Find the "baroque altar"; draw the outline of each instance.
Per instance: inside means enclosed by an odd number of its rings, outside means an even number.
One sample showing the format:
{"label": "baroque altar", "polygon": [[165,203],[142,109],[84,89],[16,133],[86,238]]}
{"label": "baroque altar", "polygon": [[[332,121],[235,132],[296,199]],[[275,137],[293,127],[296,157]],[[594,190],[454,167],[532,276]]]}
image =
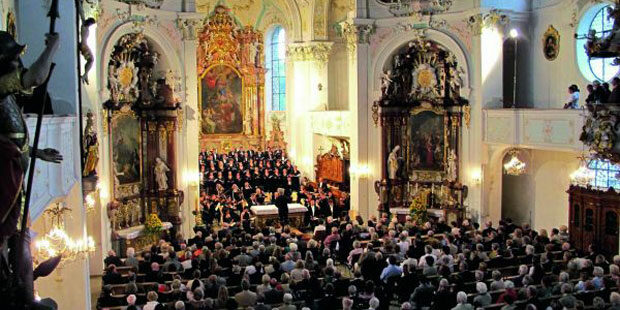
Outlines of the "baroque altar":
{"label": "baroque altar", "polygon": [[163,221],[171,223],[175,229],[181,224],[180,207],[183,201],[183,192],[177,189],[176,171],[177,167],[176,140],[183,121],[180,94],[181,86],[177,74],[161,65],[160,61],[163,56],[153,46],[147,37],[141,32],[127,34],[121,37],[114,47],[108,65],[107,77],[110,99],[103,104],[104,112],[104,132],[109,136],[110,172],[111,178],[112,198],[107,211],[115,240],[123,236],[118,232],[142,226],[150,215],[154,214]]}
{"label": "baroque altar", "polygon": [[462,218],[464,207],[463,202],[467,195],[467,186],[460,183],[459,164],[460,143],[463,126],[469,126],[469,102],[461,96],[464,71],[451,52],[436,42],[420,37],[410,42],[393,56],[392,62],[385,70],[381,79],[381,98],[372,105],[374,123],[382,128],[382,179],[375,182],[375,189],[379,197],[379,211],[389,213],[392,208],[409,208],[412,215],[427,213],[427,209],[451,209],[457,213],[457,218]]}
{"label": "baroque altar", "polygon": [[198,35],[199,44],[197,52],[198,91],[200,124],[200,143],[202,149],[229,149],[239,147],[261,148],[264,143],[265,130],[264,109],[264,78],[266,70],[262,67],[264,57],[263,34],[250,26],[243,26],[236,23],[226,7],[220,5],[216,7],[212,15],[208,17]]}

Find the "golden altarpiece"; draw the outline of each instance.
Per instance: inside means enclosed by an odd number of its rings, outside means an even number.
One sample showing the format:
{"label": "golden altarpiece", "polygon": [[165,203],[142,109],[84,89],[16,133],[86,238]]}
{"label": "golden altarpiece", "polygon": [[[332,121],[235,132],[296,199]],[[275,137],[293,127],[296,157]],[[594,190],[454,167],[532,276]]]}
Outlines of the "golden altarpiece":
{"label": "golden altarpiece", "polygon": [[249,26],[237,25],[226,7],[218,6],[206,20],[198,35],[199,43],[197,52],[198,92],[198,105],[200,113],[200,144],[202,149],[216,148],[222,150],[238,147],[248,147],[261,148],[264,143],[265,128],[264,111],[264,81],[266,71],[263,67],[264,50],[262,33]]}
{"label": "golden altarpiece", "polygon": [[427,218],[427,214],[440,214],[450,221],[462,218],[464,214],[463,202],[467,194],[467,187],[459,182],[459,157],[462,126],[469,126],[469,106],[467,101],[460,96],[463,71],[457,62],[455,55],[438,43],[419,37],[409,43],[395,54],[381,78],[381,98],[373,104],[373,121],[382,129],[382,179],[375,182],[375,189],[379,197],[379,210],[386,213],[395,210],[413,215],[417,219]]}

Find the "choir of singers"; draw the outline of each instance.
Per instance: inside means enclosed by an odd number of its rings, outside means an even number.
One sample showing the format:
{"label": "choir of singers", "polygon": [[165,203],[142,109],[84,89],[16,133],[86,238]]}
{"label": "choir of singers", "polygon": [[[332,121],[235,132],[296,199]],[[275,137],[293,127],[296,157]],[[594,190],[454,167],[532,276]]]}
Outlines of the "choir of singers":
{"label": "choir of singers", "polygon": [[[337,199],[324,181],[320,178],[316,184],[309,183],[307,179],[301,179],[301,174],[298,169],[287,157],[285,150],[268,148],[264,151],[236,149],[227,153],[221,153],[214,149],[200,152],[199,160],[201,175],[201,191],[202,219],[204,224],[211,225],[217,220],[223,227],[249,229],[251,215],[250,208],[255,205],[276,204],[281,209],[280,205],[293,202],[299,203],[306,206],[305,224],[309,225],[329,216],[339,217],[347,214],[350,207],[348,194],[344,193]],[[286,214],[280,210],[281,222],[286,222]]]}

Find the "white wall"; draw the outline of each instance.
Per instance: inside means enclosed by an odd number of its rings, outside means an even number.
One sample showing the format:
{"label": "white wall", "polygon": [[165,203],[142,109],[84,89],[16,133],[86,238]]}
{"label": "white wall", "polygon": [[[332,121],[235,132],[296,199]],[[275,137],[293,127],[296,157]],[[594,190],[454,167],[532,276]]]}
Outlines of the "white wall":
{"label": "white wall", "polygon": [[502,180],[502,196],[501,205],[495,205],[490,207],[500,210],[501,218],[510,217],[518,224],[528,223],[535,229],[548,229],[568,224],[568,196],[566,192],[570,184],[570,174],[578,168],[579,164],[576,153],[538,150],[530,150],[531,158],[528,162],[527,174],[519,176],[511,176],[503,175]]}

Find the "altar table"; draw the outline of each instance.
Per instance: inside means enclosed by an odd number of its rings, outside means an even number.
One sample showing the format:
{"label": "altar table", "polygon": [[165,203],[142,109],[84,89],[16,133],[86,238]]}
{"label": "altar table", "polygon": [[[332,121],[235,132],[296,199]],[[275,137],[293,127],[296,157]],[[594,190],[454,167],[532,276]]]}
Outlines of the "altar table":
{"label": "altar table", "polygon": [[[279,221],[278,208],[274,205],[263,205],[261,206],[252,206],[250,209],[254,217],[255,225],[260,228],[263,228],[268,220]],[[303,219],[307,208],[302,205],[298,203],[289,203],[288,206],[289,213],[288,215],[292,226],[299,227],[303,227]]]}
{"label": "altar table", "polygon": [[[113,248],[119,255],[124,256],[125,252],[128,247],[133,247],[137,252],[150,249],[150,247],[154,242],[158,241],[159,237],[148,235],[144,233],[145,228],[144,224],[120,230],[113,232],[114,236],[113,241]],[[162,230],[169,230],[174,226],[169,222],[162,222]]]}

